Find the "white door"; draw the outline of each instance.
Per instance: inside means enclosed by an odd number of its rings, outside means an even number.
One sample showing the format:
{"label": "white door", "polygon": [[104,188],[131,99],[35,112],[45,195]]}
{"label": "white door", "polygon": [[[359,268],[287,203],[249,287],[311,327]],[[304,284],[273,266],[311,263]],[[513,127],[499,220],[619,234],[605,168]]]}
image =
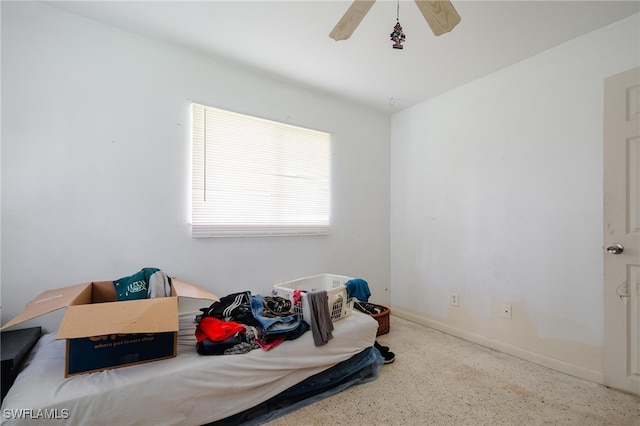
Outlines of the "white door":
{"label": "white door", "polygon": [[605,81],[604,134],[604,249],[605,319],[604,364],[604,385],[640,395],[640,110],[640,67],[608,78]]}

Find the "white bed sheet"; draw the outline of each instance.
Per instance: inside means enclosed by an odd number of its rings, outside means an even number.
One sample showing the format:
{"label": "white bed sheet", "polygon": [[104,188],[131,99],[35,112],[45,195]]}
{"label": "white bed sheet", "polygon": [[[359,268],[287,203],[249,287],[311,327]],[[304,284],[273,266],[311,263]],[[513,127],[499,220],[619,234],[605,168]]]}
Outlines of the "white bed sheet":
{"label": "white bed sheet", "polygon": [[195,350],[194,323],[195,312],[181,313],[177,357],[133,366],[64,378],[64,363],[65,341],[55,339],[55,334],[46,334],[38,342],[27,359],[23,369],[3,401],[1,413],[3,425],[42,424],[42,416],[60,418],[48,420],[46,424],[75,425],[200,425],[222,419],[250,408],[274,396],[309,377],[348,359],[374,343],[378,324],[372,317],[354,311],[350,316],[334,323],[333,339],[323,346],[314,346],[311,330],[294,341],[286,341],[269,351],[258,349],[239,355],[201,356]]}

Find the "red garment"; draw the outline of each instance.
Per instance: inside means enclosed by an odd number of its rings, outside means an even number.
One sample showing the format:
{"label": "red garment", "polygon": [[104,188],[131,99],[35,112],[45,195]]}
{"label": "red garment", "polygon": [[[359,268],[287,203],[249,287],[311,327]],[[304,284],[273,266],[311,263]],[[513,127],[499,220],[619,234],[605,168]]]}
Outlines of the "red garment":
{"label": "red garment", "polygon": [[199,342],[207,338],[212,341],[216,342],[223,341],[233,336],[237,333],[246,331],[245,327],[239,323],[229,321],[225,321],[212,317],[207,317],[203,317],[196,328],[195,334],[198,341]]}
{"label": "red garment", "polygon": [[302,290],[294,290],[293,295],[293,305],[298,305],[299,300],[300,301],[302,293],[305,292]]}
{"label": "red garment", "polygon": [[261,341],[262,340],[256,338],[255,341],[264,351],[268,351],[276,347],[286,340],[286,336],[282,336],[268,343]]}

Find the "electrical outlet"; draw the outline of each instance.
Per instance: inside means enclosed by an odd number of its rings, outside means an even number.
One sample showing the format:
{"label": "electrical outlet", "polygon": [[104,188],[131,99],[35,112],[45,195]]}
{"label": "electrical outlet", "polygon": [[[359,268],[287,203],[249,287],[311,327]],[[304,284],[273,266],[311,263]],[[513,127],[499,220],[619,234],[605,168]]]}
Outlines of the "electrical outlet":
{"label": "electrical outlet", "polygon": [[450,302],[452,306],[459,306],[459,298],[457,293],[451,293],[450,296]]}
{"label": "electrical outlet", "polygon": [[501,313],[502,317],[510,319],[512,318],[512,308],[510,304],[502,304],[502,309]]}

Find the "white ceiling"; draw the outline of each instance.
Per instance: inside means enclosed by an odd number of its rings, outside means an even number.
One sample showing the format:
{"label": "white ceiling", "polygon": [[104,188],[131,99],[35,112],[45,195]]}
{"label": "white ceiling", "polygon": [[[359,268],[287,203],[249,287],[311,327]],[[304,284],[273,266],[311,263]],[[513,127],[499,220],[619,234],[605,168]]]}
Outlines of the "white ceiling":
{"label": "white ceiling", "polygon": [[349,6],[351,1],[236,1],[46,1],[53,6],[137,33],[207,54],[225,58],[304,86],[351,98],[386,113],[395,112],[488,74],[640,11],[640,0],[612,1],[507,1],[452,0],[463,21],[451,32],[438,37],[433,35],[413,1],[400,0],[399,17],[407,38],[403,50],[393,49],[390,34],[396,24],[397,0],[378,0],[349,40],[336,42],[327,35]]}

